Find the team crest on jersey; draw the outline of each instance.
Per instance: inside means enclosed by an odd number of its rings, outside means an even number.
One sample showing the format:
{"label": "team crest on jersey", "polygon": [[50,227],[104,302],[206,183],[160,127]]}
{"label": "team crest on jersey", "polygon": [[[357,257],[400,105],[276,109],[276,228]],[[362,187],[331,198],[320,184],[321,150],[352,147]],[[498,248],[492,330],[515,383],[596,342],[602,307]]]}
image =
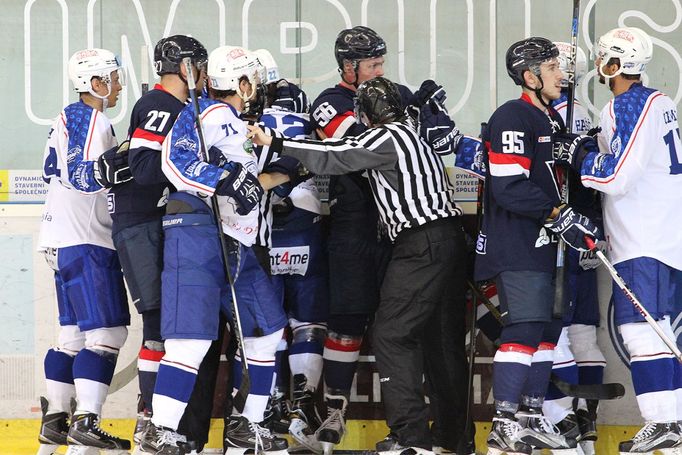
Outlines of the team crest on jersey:
{"label": "team crest on jersey", "polygon": [[179,148],[185,149],[190,151],[196,153],[197,149],[197,145],[195,141],[187,135],[184,135],[175,142],[174,147]]}
{"label": "team crest on jersey", "polygon": [[82,155],[82,147],[79,145],[77,145],[68,150],[67,157],[67,163],[69,164],[71,163],[80,156]]}
{"label": "team crest on jersey", "polygon": [[610,146],[611,151],[614,155],[619,153],[621,150],[621,146],[622,146],[620,137],[616,136],[611,142],[611,148]]}
{"label": "team crest on jersey", "polygon": [[251,155],[253,155],[254,151],[253,143],[251,139],[247,139],[243,144],[244,151],[248,154]]}

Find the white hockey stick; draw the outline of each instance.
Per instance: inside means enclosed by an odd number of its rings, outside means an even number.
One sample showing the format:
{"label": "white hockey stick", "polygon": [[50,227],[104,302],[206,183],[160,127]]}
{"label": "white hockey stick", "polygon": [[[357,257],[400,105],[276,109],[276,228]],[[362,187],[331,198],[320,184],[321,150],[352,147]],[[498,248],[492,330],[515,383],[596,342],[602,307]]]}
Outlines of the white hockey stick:
{"label": "white hockey stick", "polygon": [[679,349],[675,341],[671,340],[663,331],[656,321],[644,307],[613,266],[608,260],[602,251],[597,248],[593,240],[588,235],[585,238],[587,244],[591,251],[595,253],[610,273],[614,281],[617,285],[649,324],[660,338],[672,352],[681,363],[682,361],[682,353]]}

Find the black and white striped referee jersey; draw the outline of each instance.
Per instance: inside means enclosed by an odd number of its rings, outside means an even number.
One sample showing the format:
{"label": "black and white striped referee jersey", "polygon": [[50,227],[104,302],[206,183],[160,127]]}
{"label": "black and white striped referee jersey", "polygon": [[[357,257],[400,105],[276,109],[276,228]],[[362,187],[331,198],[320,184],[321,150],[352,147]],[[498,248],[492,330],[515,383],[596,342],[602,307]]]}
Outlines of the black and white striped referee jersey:
{"label": "black and white striped referee jersey", "polygon": [[338,175],[366,169],[382,222],[387,226],[390,239],[394,241],[402,230],[422,225],[438,219],[461,215],[461,211],[454,201],[454,188],[449,180],[441,157],[422,141],[411,125],[397,121],[370,129],[355,137],[335,138],[322,141],[273,138],[271,148],[298,159],[311,171],[316,174]]}

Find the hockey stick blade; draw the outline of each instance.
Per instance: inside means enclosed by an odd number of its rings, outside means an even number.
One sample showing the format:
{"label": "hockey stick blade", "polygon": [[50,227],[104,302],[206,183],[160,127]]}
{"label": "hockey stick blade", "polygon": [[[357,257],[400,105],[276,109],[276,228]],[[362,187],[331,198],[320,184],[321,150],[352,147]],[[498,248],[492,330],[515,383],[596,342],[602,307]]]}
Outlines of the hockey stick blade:
{"label": "hockey stick blade", "polygon": [[553,373],[551,376],[551,382],[564,394],[568,396],[590,400],[610,400],[622,398],[625,394],[625,389],[623,385],[619,383],[591,384],[572,384],[563,380]]}

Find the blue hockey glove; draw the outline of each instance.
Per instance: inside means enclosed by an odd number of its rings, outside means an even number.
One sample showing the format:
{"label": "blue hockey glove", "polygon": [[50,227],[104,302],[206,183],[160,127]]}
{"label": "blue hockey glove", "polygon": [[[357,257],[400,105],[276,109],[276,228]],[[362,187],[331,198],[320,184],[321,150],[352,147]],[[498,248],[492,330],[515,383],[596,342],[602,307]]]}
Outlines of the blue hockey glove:
{"label": "blue hockey glove", "polygon": [[586,235],[594,239],[596,244],[599,231],[589,218],[576,212],[569,205],[562,205],[558,213],[555,218],[546,220],[544,226],[560,236],[567,245],[579,251],[589,251],[590,249],[585,240]]}
{"label": "blue hockey glove", "polygon": [[425,80],[413,97],[413,103],[406,108],[406,112],[413,120],[420,136],[439,154],[447,154],[455,152],[462,136],[448,112],[445,106],[446,94],[443,87],[430,80]]}
{"label": "blue hockey glove", "polygon": [[555,133],[554,138],[553,151],[555,162],[561,164],[566,164],[570,166],[574,169],[579,172],[583,161],[588,152],[598,152],[596,140],[591,135],[581,135],[570,133]]}
{"label": "blue hockey glove", "polygon": [[116,185],[132,180],[133,177],[128,164],[128,151],[130,142],[126,140],[119,145],[108,150],[99,156],[98,160],[94,165],[94,178],[99,185],[103,188],[110,188]]}
{"label": "blue hockey glove", "polygon": [[256,176],[250,173],[239,162],[228,162],[224,169],[230,172],[224,178],[220,179],[215,191],[216,194],[231,197],[237,204],[237,214],[244,215],[250,213],[259,202],[264,192]]}

